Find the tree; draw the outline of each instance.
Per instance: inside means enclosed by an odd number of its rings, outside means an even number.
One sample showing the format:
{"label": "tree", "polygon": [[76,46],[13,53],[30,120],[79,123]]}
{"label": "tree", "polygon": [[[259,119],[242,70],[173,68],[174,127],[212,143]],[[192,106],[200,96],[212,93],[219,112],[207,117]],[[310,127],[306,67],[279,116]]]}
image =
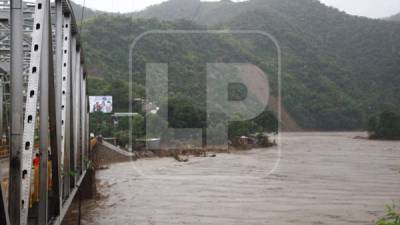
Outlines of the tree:
{"label": "tree", "polygon": [[145,121],[143,116],[139,114],[139,115],[134,116],[131,120],[132,126],[132,131],[131,131],[134,138],[140,138],[144,136],[145,134]]}
{"label": "tree", "polygon": [[229,126],[228,130],[229,130],[228,135],[230,140],[233,140],[241,136],[249,136],[250,134],[260,132],[261,130],[259,126],[257,126],[257,124],[252,121],[234,121],[229,124]]}
{"label": "tree", "polygon": [[[168,115],[168,118],[163,119],[168,120],[169,126],[175,128],[204,128],[206,125],[206,114],[203,108],[198,107],[193,100],[183,97],[177,97],[175,98],[170,98],[168,101],[168,108],[164,105],[161,106],[161,115]],[[166,114],[165,110],[168,110]]]}
{"label": "tree", "polygon": [[368,131],[370,132],[370,136],[371,138],[382,139],[400,139],[400,114],[394,111],[390,110],[386,110],[384,111],[371,117],[370,118],[368,122]]}
{"label": "tree", "polygon": [[113,130],[112,122],[111,117],[109,114],[105,114],[101,112],[95,112],[90,114],[90,132],[95,134],[96,135],[108,136],[112,136]]}
{"label": "tree", "polygon": [[277,119],[275,115],[270,111],[265,111],[256,118],[253,121],[259,126],[260,126],[263,132],[267,132],[269,133],[278,131],[279,124]]}
{"label": "tree", "polygon": [[146,137],[149,138],[160,138],[165,134],[166,130],[168,127],[168,123],[162,118],[156,114],[149,114],[147,115],[146,116]]}

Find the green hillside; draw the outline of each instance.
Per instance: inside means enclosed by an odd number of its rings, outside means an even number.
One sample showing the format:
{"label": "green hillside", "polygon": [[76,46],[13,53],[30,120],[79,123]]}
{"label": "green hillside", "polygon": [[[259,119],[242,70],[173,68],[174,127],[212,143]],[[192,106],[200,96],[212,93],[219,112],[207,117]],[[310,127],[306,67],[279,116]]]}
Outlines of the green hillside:
{"label": "green hillside", "polygon": [[85,7],[72,1],[71,0],[72,7],[74,11],[74,14],[78,23],[80,23],[83,17],[84,20],[92,18],[98,16],[96,15],[106,14],[106,12],[95,10]]}
{"label": "green hillside", "polygon": [[[388,103],[400,106],[400,63],[400,24],[352,16],[343,13],[312,0],[252,0],[247,2],[233,3],[229,1],[213,2],[200,2],[196,0],[173,0],[160,5],[151,7],[132,16],[146,18],[157,17],[165,22],[154,19],[138,19],[132,20],[126,16],[102,16],[86,22],[83,35],[90,74],[106,79],[128,79],[128,50],[131,43],[140,33],[154,29],[203,29],[207,26],[216,29],[236,29],[265,31],[276,37],[282,49],[283,66],[282,70],[283,80],[284,105],[301,126],[305,128],[330,130],[363,128],[368,114],[379,111],[382,106]],[[142,62],[168,59],[169,63],[176,64],[178,69],[172,73],[172,84],[182,89],[176,92],[178,96],[185,96],[191,91],[200,99],[204,94],[203,87],[194,86],[204,79],[204,70],[185,66],[192,63],[200,63],[205,60],[216,59],[223,62],[237,60],[255,62],[259,62],[258,66],[266,71],[271,71],[270,65],[273,61],[272,50],[257,38],[250,38],[246,41],[239,41],[224,37],[202,37],[197,40],[186,38],[167,38],[149,40],[144,48],[149,55],[141,55]],[[143,71],[138,71],[139,77],[144,77]],[[178,20],[181,18],[196,22]]]}
{"label": "green hillside", "polygon": [[388,18],[387,19],[387,20],[392,21],[400,22],[400,13],[396,14]]}
{"label": "green hillside", "polygon": [[256,5],[247,2],[243,3],[234,3],[228,0],[224,0],[217,2],[202,2],[199,0],[171,0],[148,8],[140,12],[132,13],[133,18],[157,18],[161,20],[173,21],[179,19],[191,20],[201,24],[212,26],[224,21],[227,21],[240,13],[250,9],[255,9],[258,7]]}

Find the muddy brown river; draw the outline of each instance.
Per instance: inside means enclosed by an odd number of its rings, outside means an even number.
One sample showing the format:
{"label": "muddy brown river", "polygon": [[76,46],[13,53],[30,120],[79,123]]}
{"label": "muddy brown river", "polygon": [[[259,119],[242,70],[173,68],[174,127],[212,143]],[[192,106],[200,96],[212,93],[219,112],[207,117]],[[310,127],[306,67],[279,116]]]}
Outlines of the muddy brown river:
{"label": "muddy brown river", "polygon": [[353,138],[365,133],[286,133],[282,135],[280,148],[262,149],[226,154],[219,154],[214,158],[190,158],[189,162],[178,162],[171,158],[141,160],[134,162],[112,164],[109,169],[97,172],[98,190],[102,197],[84,203],[82,225],[261,225],[285,225],[289,224],[308,225],[374,224],[379,217],[383,215],[385,204],[400,203],[400,142],[363,140]]}

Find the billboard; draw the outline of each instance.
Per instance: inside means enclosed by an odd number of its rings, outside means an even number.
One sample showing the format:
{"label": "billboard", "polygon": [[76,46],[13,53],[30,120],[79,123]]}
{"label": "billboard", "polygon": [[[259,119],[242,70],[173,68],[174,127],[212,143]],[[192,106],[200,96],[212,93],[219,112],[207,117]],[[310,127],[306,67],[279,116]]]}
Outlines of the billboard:
{"label": "billboard", "polygon": [[113,104],[112,106],[113,101],[112,96],[89,96],[90,112],[91,113],[95,112],[112,113],[113,109]]}

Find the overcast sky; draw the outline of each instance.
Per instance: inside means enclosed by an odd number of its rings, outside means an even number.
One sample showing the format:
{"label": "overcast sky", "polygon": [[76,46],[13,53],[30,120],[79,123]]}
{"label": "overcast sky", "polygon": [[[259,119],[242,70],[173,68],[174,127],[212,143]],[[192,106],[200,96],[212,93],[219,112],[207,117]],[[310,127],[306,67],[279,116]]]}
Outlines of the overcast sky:
{"label": "overcast sky", "polygon": [[[400,0],[320,0],[326,4],[335,7],[350,14],[364,16],[374,18],[378,18],[387,17],[400,12]],[[160,3],[166,0],[73,0],[81,5],[85,1],[85,5],[88,7],[104,11],[115,12],[129,12],[141,10],[148,6]],[[214,0],[206,0],[209,1],[216,1]]]}

